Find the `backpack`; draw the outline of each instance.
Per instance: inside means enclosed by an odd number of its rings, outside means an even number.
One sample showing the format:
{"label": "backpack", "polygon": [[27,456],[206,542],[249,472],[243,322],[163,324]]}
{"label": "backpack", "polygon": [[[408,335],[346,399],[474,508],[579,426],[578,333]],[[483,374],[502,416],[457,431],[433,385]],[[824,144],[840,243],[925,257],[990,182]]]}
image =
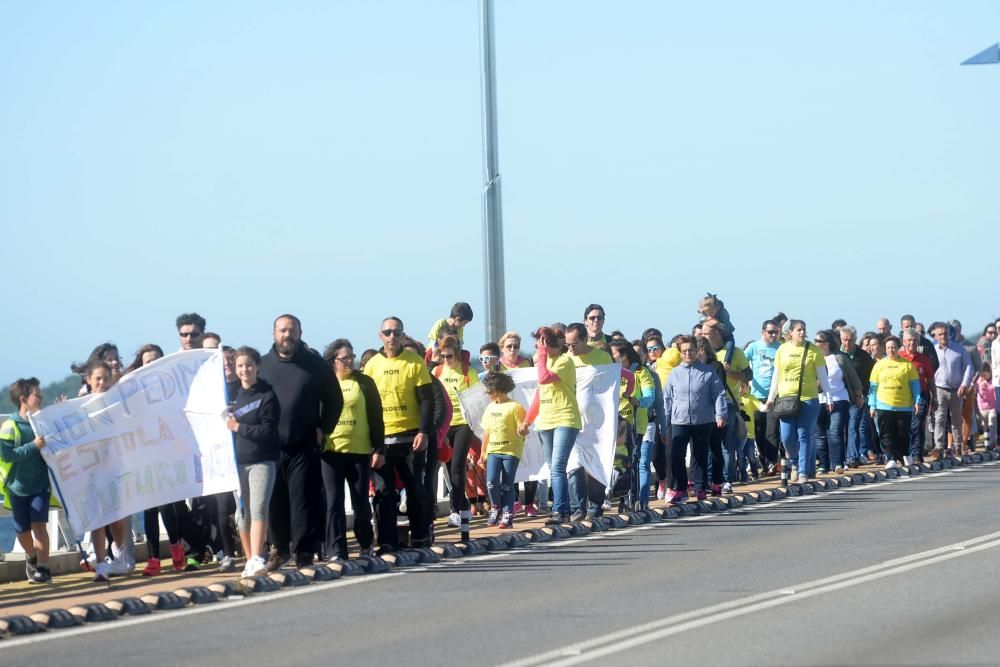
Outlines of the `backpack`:
{"label": "backpack", "polygon": [[[13,462],[7,462],[0,460],[0,490],[3,494],[3,507],[8,510],[12,509],[7,491],[8,485],[8,480]],[[22,442],[22,434],[16,422],[11,418],[0,424],[0,428],[10,425],[14,435],[14,441],[13,445],[15,448],[21,446]],[[49,507],[52,508],[61,509],[62,507],[53,489],[50,496]]]}

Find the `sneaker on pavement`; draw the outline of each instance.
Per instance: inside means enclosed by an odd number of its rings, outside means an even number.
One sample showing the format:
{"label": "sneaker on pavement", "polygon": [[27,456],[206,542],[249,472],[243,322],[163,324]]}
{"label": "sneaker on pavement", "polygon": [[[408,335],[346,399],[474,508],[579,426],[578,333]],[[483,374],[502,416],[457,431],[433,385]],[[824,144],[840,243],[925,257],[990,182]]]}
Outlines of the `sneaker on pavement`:
{"label": "sneaker on pavement", "polygon": [[52,580],[52,576],[50,568],[48,566],[38,565],[37,570],[42,579],[39,583],[50,583]]}
{"label": "sneaker on pavement", "polygon": [[459,512],[451,512],[447,520],[447,525],[451,527],[461,527],[461,518]]}
{"label": "sneaker on pavement", "polygon": [[903,461],[904,465],[908,467],[913,464],[913,458],[907,455],[903,457]]}
{"label": "sneaker on pavement", "polygon": [[550,516],[545,522],[546,525],[552,525],[561,524],[569,521],[569,517],[560,513],[553,512]]}
{"label": "sneaker on pavement", "polygon": [[236,564],[234,558],[230,556],[224,556],[219,562],[218,572],[231,572],[235,571]]}
{"label": "sneaker on pavement", "polygon": [[148,558],[146,565],[141,574],[146,577],[155,576],[161,574],[161,564],[159,558]]}
{"label": "sneaker on pavement", "polygon": [[509,512],[503,512],[502,516],[499,522],[499,528],[504,529],[508,529],[512,527],[513,523],[513,515]]}
{"label": "sneaker on pavement", "polygon": [[799,481],[799,474],[797,470],[796,469],[792,469],[789,475],[789,480],[792,484]]}
{"label": "sneaker on pavement", "polygon": [[666,494],[666,498],[669,503],[676,504],[688,501],[688,495],[680,491],[667,490]]}
{"label": "sneaker on pavement", "polygon": [[722,490],[721,485],[717,484],[711,484],[711,496],[721,496]]}
{"label": "sneaker on pavement", "polygon": [[707,496],[707,495],[706,491],[702,490],[696,493],[696,498],[698,501],[702,501],[706,500]]}
{"label": "sneaker on pavement", "polygon": [[897,463],[894,459],[890,459],[885,463],[885,468],[886,470],[895,469],[897,468]]}
{"label": "sneaker on pavement", "polygon": [[183,570],[185,568],[186,560],[183,547],[180,543],[175,544],[169,544],[169,550],[174,570],[179,571]]}
{"label": "sneaker on pavement", "polygon": [[579,510],[574,511],[569,518],[569,522],[577,522],[581,521],[586,518],[586,513],[581,509],[577,509]]}
{"label": "sneaker on pavement", "polygon": [[524,511],[526,517],[531,518],[538,517],[539,511],[536,505],[532,503],[525,506]]}
{"label": "sneaker on pavement", "polygon": [[722,493],[727,494],[732,494],[733,492],[733,487],[731,483],[727,482],[722,485]]}
{"label": "sneaker on pavement", "polygon": [[99,562],[94,565],[94,572],[95,572],[93,580],[95,582],[105,582],[109,581],[109,564],[106,562]]}
{"label": "sneaker on pavement", "polygon": [[499,516],[499,511],[496,509],[490,509],[486,523],[487,526],[493,526],[497,525]]}
{"label": "sneaker on pavement", "polygon": [[260,555],[258,555],[251,558],[247,563],[244,569],[244,576],[263,576],[267,574],[268,570],[268,565]]}
{"label": "sneaker on pavement", "polygon": [[112,575],[124,575],[128,573],[128,566],[123,554],[112,560],[109,565],[108,573]]}
{"label": "sneaker on pavement", "polygon": [[658,500],[662,500],[666,498],[667,493],[666,488],[665,481],[660,481],[657,486],[657,491],[656,496]]}
{"label": "sneaker on pavement", "polygon": [[184,571],[196,571],[200,569],[200,563],[196,557],[192,556],[187,556],[184,567]]}
{"label": "sneaker on pavement", "polygon": [[272,552],[266,562],[266,568],[267,572],[272,572],[276,571],[291,560],[291,554],[283,554],[276,552]]}
{"label": "sneaker on pavement", "polygon": [[834,472],[839,475],[844,473],[844,467],[839,465],[835,467]]}
{"label": "sneaker on pavement", "polygon": [[38,583],[44,583],[44,579],[40,574],[36,565],[37,561],[33,564],[32,560],[26,559],[25,562],[25,568],[26,578],[28,582],[33,584]]}
{"label": "sneaker on pavement", "polygon": [[513,510],[513,514],[515,515],[521,512],[522,508],[522,503],[518,500],[517,499],[514,503]]}

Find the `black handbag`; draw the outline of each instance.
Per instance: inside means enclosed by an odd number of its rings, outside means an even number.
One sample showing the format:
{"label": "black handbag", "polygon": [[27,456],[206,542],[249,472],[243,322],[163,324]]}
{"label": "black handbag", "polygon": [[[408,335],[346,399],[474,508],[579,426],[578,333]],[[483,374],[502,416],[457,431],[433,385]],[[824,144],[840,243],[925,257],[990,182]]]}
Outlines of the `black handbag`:
{"label": "black handbag", "polygon": [[806,340],[800,368],[800,379],[796,395],[780,397],[776,399],[772,410],[777,418],[788,418],[797,416],[802,406],[801,395],[805,362],[809,347],[808,341]]}

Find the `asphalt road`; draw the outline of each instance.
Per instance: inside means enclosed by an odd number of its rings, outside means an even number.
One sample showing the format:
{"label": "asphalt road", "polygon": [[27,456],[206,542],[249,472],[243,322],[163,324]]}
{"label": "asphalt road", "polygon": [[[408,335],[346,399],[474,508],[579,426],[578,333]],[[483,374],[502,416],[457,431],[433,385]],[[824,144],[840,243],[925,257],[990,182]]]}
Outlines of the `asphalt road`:
{"label": "asphalt road", "polygon": [[339,582],[152,617],[140,623],[116,622],[104,630],[0,642],[3,665],[200,664],[204,665],[427,664],[582,664],[873,665],[986,665],[1000,662],[1000,584],[1000,466],[988,464],[900,481],[858,487],[670,523],[645,526],[427,568]]}

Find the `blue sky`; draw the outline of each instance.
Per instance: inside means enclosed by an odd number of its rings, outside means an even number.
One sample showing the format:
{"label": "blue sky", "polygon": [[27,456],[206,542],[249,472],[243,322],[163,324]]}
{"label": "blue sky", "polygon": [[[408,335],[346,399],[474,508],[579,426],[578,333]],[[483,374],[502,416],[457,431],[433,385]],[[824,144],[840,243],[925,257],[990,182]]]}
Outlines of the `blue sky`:
{"label": "blue sky", "polygon": [[[175,315],[196,309],[229,344],[269,345],[272,317],[288,310],[303,318],[305,340],[317,347],[345,335],[360,349],[374,345],[380,319],[393,312],[420,336],[459,299],[482,311],[481,156],[477,2],[265,2],[0,3],[0,216],[7,241],[8,324],[0,330],[0,384],[23,375],[58,380],[97,343],[112,339],[127,358],[144,342],[176,348]],[[879,318],[913,311],[921,321],[957,317],[974,329],[994,314],[992,237],[1000,216],[996,179],[1000,67],[958,67],[959,62],[1000,39],[1000,7],[991,2],[685,3],[500,0],[496,11],[500,163],[503,175],[509,327],[526,331],[546,322],[580,320],[584,304],[601,301],[608,309],[608,326],[635,336],[650,325],[674,332],[690,327],[700,295],[718,291],[732,313],[739,342],[758,335],[760,321],[780,309],[816,328],[842,316],[866,330]],[[467,329],[470,346],[483,342],[482,316]]]}

